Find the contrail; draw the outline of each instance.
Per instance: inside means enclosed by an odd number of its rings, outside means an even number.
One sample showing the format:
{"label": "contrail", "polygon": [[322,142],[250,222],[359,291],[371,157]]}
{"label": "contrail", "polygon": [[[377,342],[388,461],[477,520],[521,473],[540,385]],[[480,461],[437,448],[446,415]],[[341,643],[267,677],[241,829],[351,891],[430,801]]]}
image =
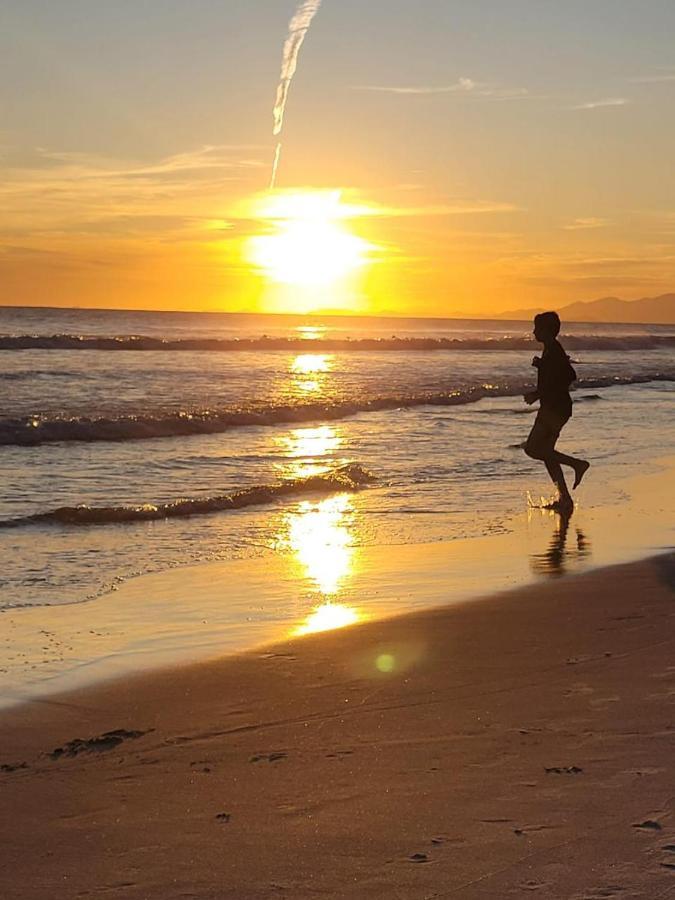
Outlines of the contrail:
{"label": "contrail", "polygon": [[[299,52],[311,23],[321,4],[321,0],[303,0],[298,6],[289,24],[288,36],[284,44],[280,77],[273,113],[274,126],[273,135],[277,136],[282,132],[284,115],[291,82],[296,71]],[[276,148],[271,180],[270,188],[274,188],[281,149],[281,141]]]}

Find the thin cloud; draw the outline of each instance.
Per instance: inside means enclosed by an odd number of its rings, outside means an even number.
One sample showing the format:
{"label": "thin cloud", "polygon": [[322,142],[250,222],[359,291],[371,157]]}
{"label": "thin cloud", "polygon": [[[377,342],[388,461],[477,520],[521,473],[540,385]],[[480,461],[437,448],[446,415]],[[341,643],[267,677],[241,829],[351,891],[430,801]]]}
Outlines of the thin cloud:
{"label": "thin cloud", "polygon": [[516,205],[508,203],[485,201],[468,201],[455,203],[435,205],[425,205],[410,207],[396,207],[386,206],[374,207],[372,212],[366,212],[363,214],[388,218],[411,217],[429,217],[511,212],[520,210]]}
{"label": "thin cloud", "polygon": [[[271,201],[266,193],[249,197],[234,206],[228,213],[229,220],[239,223],[270,222],[294,217],[294,200],[300,199],[300,209],[311,212],[315,202],[319,210],[329,208],[334,218],[347,219],[370,218],[417,218],[513,212],[521,210],[511,202],[478,199],[470,197],[443,197],[440,202],[418,202],[409,205],[376,201],[361,202],[357,193],[352,191],[328,189],[311,191],[310,205],[305,201],[306,191],[300,188],[276,192]],[[291,204],[276,202],[282,200],[285,193]]]}
{"label": "thin cloud", "polygon": [[571,268],[582,269],[587,268],[610,269],[618,267],[625,268],[648,267],[661,264],[665,262],[672,262],[674,258],[672,254],[667,253],[665,254],[655,254],[630,257],[624,256],[583,258],[569,261],[564,264]]}
{"label": "thin cloud", "polygon": [[10,230],[17,234],[80,233],[102,234],[171,233],[189,231],[194,224],[222,205],[223,191],[258,176],[258,171],[264,163],[255,157],[256,147],[211,145],[145,162],[114,159],[76,152],[55,152],[38,147],[26,153],[5,153],[4,165],[0,165],[0,231]]}
{"label": "thin cloud", "polygon": [[659,72],[641,76],[635,76],[628,79],[629,82],[637,84],[657,84],[675,82],[675,72],[671,69],[667,69]]}
{"label": "thin cloud", "polygon": [[617,98],[606,98],[588,102],[572,106],[570,109],[575,110],[591,110],[599,108],[612,107],[617,107],[627,105],[631,102],[628,98],[619,97]]}
{"label": "thin cloud", "polygon": [[643,286],[648,287],[652,285],[661,283],[662,279],[657,276],[646,275],[642,276],[629,276],[619,274],[615,275],[605,275],[572,277],[556,276],[525,276],[520,280],[524,283],[535,286],[551,288],[574,286],[583,286],[596,289],[612,291],[630,286],[638,287]]}
{"label": "thin cloud", "polygon": [[593,217],[589,217],[585,218],[578,218],[563,226],[563,229],[571,231],[594,229],[607,226],[610,222],[606,219]]}
{"label": "thin cloud", "polygon": [[529,92],[524,88],[506,88],[486,83],[477,82],[467,77],[460,77],[457,81],[448,85],[359,85],[354,87],[355,90],[413,96],[455,95],[497,99],[515,99],[527,96]]}

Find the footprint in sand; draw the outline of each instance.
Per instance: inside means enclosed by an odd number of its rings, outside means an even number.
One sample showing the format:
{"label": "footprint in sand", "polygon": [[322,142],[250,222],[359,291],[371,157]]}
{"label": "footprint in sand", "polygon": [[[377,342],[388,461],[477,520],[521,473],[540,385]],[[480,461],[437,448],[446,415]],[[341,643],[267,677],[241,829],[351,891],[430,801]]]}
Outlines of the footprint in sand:
{"label": "footprint in sand", "polygon": [[640,823],[635,823],[632,827],[639,830],[647,832],[657,832],[662,830],[662,826],[658,821],[654,820],[646,820]]}
{"label": "footprint in sand", "polygon": [[618,895],[624,893],[624,887],[620,885],[609,885],[604,887],[594,888],[592,894],[584,897],[584,900],[601,900],[601,898],[610,898]]}
{"label": "footprint in sand", "polygon": [[[667,859],[659,864],[665,868],[675,871],[675,857],[673,857],[672,861]],[[666,844],[660,849],[664,852],[670,854],[675,854],[675,844]]]}
{"label": "footprint in sand", "polygon": [[72,758],[82,753],[105,752],[113,749],[125,741],[138,739],[150,731],[118,729],[87,739],[76,738],[63,746],[54,749],[49,755],[54,761],[63,757]]}
{"label": "footprint in sand", "polygon": [[256,763],[262,761],[275,762],[287,758],[287,753],[282,751],[278,751],[267,754],[260,754],[250,757],[249,762]]}
{"label": "footprint in sand", "polygon": [[28,764],[24,761],[24,762],[12,764],[0,764],[0,772],[5,773],[11,773],[19,770],[28,768]]}

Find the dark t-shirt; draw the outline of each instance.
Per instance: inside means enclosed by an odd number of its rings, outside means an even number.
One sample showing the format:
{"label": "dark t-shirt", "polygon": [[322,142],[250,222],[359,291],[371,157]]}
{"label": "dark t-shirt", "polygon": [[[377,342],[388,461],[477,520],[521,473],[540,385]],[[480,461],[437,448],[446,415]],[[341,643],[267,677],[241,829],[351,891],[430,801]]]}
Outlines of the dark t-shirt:
{"label": "dark t-shirt", "polygon": [[537,390],[539,395],[541,408],[551,410],[566,417],[570,416],[572,412],[572,403],[569,391],[570,386],[576,379],[576,374],[562,345],[555,340],[544,349],[538,368]]}

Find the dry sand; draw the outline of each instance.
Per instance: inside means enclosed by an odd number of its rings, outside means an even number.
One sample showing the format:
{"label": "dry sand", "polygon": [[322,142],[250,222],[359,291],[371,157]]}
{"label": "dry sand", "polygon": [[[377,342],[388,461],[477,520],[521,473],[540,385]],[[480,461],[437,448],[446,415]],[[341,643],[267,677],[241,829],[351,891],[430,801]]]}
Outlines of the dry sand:
{"label": "dry sand", "polygon": [[160,671],[9,709],[1,715],[0,898],[99,898],[177,898],[388,898],[504,898],[532,896],[578,900],[675,897],[675,554],[533,586],[491,598],[302,638],[241,656]]}

